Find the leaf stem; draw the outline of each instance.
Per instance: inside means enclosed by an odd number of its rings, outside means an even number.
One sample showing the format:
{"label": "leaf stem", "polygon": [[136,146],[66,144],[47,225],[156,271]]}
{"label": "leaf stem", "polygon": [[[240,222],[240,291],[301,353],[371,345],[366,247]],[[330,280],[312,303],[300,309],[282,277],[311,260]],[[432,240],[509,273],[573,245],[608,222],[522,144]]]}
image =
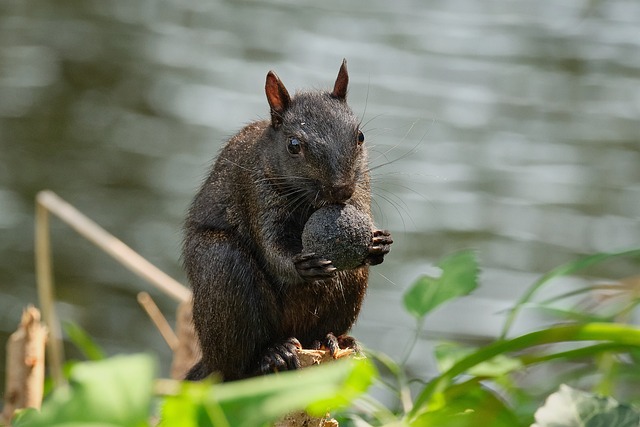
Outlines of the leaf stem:
{"label": "leaf stem", "polygon": [[472,367],[477,365],[498,355],[540,345],[569,341],[606,341],[616,343],[621,345],[640,346],[640,329],[624,325],[605,323],[589,323],[587,324],[576,324],[555,326],[544,330],[534,332],[509,340],[500,340],[483,348],[461,360],[427,385],[416,399],[413,408],[408,414],[409,418],[414,418],[421,413],[427,410],[427,404],[435,394],[439,394],[451,384],[457,376],[463,373]]}
{"label": "leaf stem", "polygon": [[581,258],[559,266],[550,271],[545,274],[535,282],[529,288],[510,311],[503,327],[500,338],[505,339],[514,321],[522,306],[529,301],[536,292],[545,284],[555,277],[571,274],[590,266],[612,258],[629,256],[634,257],[640,256],[640,248],[609,253],[598,253]]}

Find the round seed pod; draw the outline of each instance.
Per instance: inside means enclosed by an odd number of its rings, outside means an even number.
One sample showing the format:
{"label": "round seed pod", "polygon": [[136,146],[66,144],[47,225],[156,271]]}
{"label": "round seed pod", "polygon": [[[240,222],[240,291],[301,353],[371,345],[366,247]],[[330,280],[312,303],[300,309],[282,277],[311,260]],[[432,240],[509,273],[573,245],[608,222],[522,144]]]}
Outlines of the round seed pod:
{"label": "round seed pod", "polygon": [[348,205],[330,205],[322,207],[313,213],[305,225],[302,235],[303,253],[315,253],[320,256],[331,261],[336,269],[341,270],[352,269],[361,265],[367,256],[372,237],[372,231],[373,225],[370,217],[353,206]]}

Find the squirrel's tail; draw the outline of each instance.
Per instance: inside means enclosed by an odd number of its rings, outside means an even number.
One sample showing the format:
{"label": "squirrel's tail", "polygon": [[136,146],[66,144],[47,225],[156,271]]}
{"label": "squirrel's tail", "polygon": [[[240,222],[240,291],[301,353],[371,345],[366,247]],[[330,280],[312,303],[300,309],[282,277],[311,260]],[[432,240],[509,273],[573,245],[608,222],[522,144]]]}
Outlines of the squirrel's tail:
{"label": "squirrel's tail", "polygon": [[199,381],[204,379],[209,376],[212,372],[204,363],[201,358],[189,371],[185,376],[185,380],[190,381]]}

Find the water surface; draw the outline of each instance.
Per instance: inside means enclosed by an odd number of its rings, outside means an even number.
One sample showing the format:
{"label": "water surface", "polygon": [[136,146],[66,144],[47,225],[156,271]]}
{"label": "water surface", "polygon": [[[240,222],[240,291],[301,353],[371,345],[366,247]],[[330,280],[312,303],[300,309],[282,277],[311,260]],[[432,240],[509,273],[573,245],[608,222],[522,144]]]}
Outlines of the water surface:
{"label": "water surface", "polygon": [[[450,336],[480,343],[498,334],[505,310],[538,275],[581,254],[630,247],[640,243],[640,3],[625,0],[545,2],[397,1],[264,2],[209,0],[82,1],[13,1],[0,4],[0,342],[15,328],[24,305],[36,302],[33,256],[33,200],[37,191],[50,188],[171,275],[184,281],[179,259],[182,220],[186,209],[221,144],[246,123],[269,115],[263,89],[266,72],[274,68],[288,88],[331,87],[343,56],[348,59],[351,81],[348,101],[363,118],[373,166],[392,162],[375,170],[374,209],[379,226],[391,229],[396,243],[385,263],[373,269],[370,291],[354,334],[368,346],[398,356],[411,335],[413,321],[401,308],[401,293],[445,253],[474,247],[482,263],[482,286],[474,295],[437,310],[430,318],[410,364],[416,376],[432,375],[432,340]],[[154,351],[167,365],[169,350],[135,302],[135,293],[149,287],[57,221],[53,221],[54,261],[61,318],[81,324],[109,352]],[[638,273],[638,263],[622,260],[589,272],[594,276],[618,278]],[[170,298],[151,291],[169,318],[175,307]],[[544,319],[532,311],[515,329],[521,331]],[[576,278],[559,283],[555,290],[583,283]],[[0,381],[4,367],[4,353],[0,351]]]}

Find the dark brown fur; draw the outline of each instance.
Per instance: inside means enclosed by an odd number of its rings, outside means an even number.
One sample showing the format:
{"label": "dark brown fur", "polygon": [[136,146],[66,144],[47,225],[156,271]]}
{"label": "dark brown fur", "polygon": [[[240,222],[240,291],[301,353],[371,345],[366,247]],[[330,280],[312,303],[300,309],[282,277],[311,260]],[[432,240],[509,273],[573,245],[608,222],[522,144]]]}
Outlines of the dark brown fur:
{"label": "dark brown fur", "polygon": [[[193,201],[186,221],[183,254],[185,268],[193,290],[194,304],[193,318],[203,353],[202,359],[188,374],[187,379],[199,380],[216,371],[227,381],[276,370],[296,368],[297,360],[292,351],[296,339],[305,347],[317,346],[330,334],[345,335],[358,316],[367,285],[368,265],[381,263],[392,242],[387,232],[375,231],[366,264],[352,270],[337,272],[330,262],[311,254],[302,254],[301,235],[305,223],[314,210],[327,203],[350,203],[370,216],[370,187],[365,146],[361,145],[358,120],[345,102],[348,76],[344,62],[332,92],[302,92],[291,98],[274,72],[268,74],[265,89],[271,109],[271,120],[251,123],[229,140],[219,154],[210,174]],[[292,153],[295,149],[292,137],[301,144],[300,153]]]}

